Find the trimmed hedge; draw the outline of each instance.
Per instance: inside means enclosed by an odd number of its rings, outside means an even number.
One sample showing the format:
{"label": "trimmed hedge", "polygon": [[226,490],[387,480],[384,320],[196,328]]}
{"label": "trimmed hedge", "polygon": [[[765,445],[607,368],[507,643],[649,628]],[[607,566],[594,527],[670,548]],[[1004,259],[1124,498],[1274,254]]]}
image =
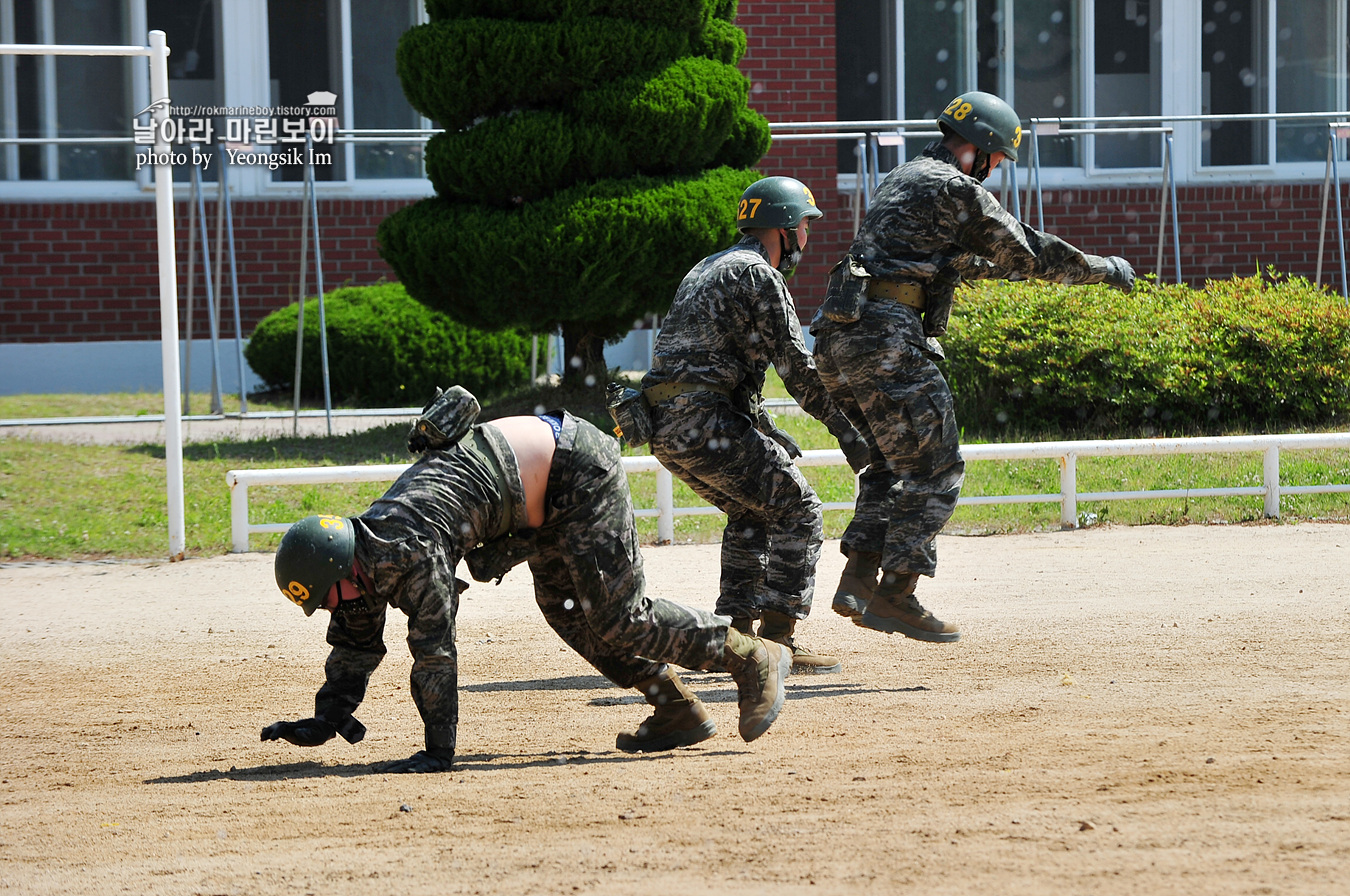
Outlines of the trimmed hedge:
{"label": "trimmed hedge", "polygon": [[1104,286],[1070,287],[1030,282],[978,281],[959,291],[949,334],[942,342],[949,358],[944,368],[956,396],[958,419],[963,426],[990,433],[1009,426],[1021,431],[1192,431],[1198,429],[1300,427],[1350,419],[1350,310],[1343,300],[1301,278],[1274,275],[1207,282],[1202,290],[1143,281],[1130,296]]}
{"label": "trimmed hedge", "polygon": [[415,297],[457,319],[486,330],[513,324],[532,331],[546,331],[565,321],[584,320],[607,338],[619,337],[651,309],[667,310],[676,288],[690,266],[689,257],[700,258],[735,241],[734,203],[729,201],[761,176],[755,171],[721,168],[690,176],[661,179],[641,177],[584,184],[514,210],[449,202],[436,196],[402,208],[381,223],[378,233],[380,251]]}
{"label": "trimmed hedge", "polygon": [[655,77],[641,75],[577,95],[563,110],[527,110],[494,118],[463,132],[438,134],[429,141],[426,151],[427,172],[438,194],[446,198],[473,199],[508,207],[519,201],[532,201],[583,180],[703,169],[708,165],[743,124],[742,113],[761,118],[746,107],[749,82],[736,68],[708,59],[688,56],[673,63]]}
{"label": "trimmed hedge", "polygon": [[589,18],[555,23],[486,19],[453,19],[416,26],[401,36],[396,53],[396,67],[407,99],[415,109],[452,131],[467,127],[480,117],[495,115],[515,108],[557,103],[579,91],[596,88],[618,78],[663,68],[679,57],[692,54],[690,33],[621,19]]}
{"label": "trimmed hedge", "polygon": [[671,28],[698,31],[715,15],[726,17],[730,6],[730,17],[734,17],[735,1],[719,0],[427,0],[426,6],[431,22],[454,18],[478,17],[546,21],[593,16],[605,16],[650,22]]}
{"label": "trimmed hedge", "polygon": [[427,171],[438,195],[395,212],[379,229],[380,252],[415,298],[468,325],[490,329],[514,325],[537,332],[562,326],[569,349],[583,366],[569,368],[567,376],[588,379],[603,365],[600,340],[622,336],[642,316],[667,309],[681,278],[697,260],[735,240],[734,209],[738,195],[761,175],[751,170],[771,144],[768,122],[748,106],[748,80],[734,68],[748,46],[745,33],[734,25],[736,0],[428,0],[432,22],[404,33],[397,51],[397,71],[411,105],[446,128],[426,148]]}
{"label": "trimmed hedge", "polygon": [[[410,298],[402,284],[382,284],[374,286],[340,288],[325,295],[325,322],[328,333],[330,388],[333,402],[369,406],[414,406],[426,403],[437,386],[462,385],[482,397],[513,388],[528,379],[530,339],[517,331],[481,332],[462,325]],[[272,389],[293,390],[298,305],[292,305],[269,314],[258,324],[244,352],[251,367]],[[301,392],[310,399],[323,397],[317,298],[306,300]]]}

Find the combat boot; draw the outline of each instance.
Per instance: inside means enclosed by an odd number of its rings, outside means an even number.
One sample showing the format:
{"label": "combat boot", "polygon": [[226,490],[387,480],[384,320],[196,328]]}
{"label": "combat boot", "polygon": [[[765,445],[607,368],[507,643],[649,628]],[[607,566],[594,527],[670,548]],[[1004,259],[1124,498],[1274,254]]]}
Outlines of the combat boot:
{"label": "combat boot", "polygon": [[633,733],[625,732],[616,735],[616,749],[629,753],[661,751],[698,743],[715,736],[716,728],[700,699],[691,692],[670,666],[663,666],[659,673],[636,684],[647,703],[654,707],[654,711]]}
{"label": "combat boot", "polygon": [[957,625],[940,621],[922,606],[914,595],[918,574],[887,571],[882,574],[881,581],[862,616],[854,621],[860,626],[887,633],[899,632],[911,638],[931,642],[954,642],[960,638],[960,631]]}
{"label": "combat boot", "polygon": [[[731,616],[731,627],[744,634],[753,636],[755,619],[751,617]],[[703,671],[718,673],[725,673],[728,671],[720,658],[705,667]]]}
{"label": "combat boot", "polygon": [[879,552],[852,551],[847,554],[848,558],[832,603],[832,609],[839,615],[855,619],[862,616],[876,589],[881,556]]}
{"label": "combat boot", "polygon": [[746,635],[734,628],[729,628],[722,658],[723,663],[737,685],[740,718],[738,728],[741,737],[747,742],[753,741],[767,731],[779,714],[785,699],[785,679],[790,673],[792,661],[791,651],[774,642]]}
{"label": "combat boot", "polygon": [[818,654],[798,644],[794,637],[795,626],[798,620],[785,614],[765,609],[757,636],[763,639],[773,641],[788,648],[792,654],[792,673],[822,674],[840,672],[843,664],[838,657]]}

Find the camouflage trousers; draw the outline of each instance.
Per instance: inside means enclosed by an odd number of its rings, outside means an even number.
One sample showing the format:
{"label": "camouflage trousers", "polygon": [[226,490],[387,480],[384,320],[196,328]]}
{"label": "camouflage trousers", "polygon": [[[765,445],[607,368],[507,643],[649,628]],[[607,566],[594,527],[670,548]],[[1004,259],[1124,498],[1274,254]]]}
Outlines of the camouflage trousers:
{"label": "camouflage trousers", "polygon": [[536,600],[547,622],[563,640],[605,676],[624,688],[657,674],[664,662],[699,670],[720,660],[730,619],[646,595],[642,556],[639,552],[630,493],[617,441],[586,422],[566,414],[547,485],[545,522],[536,533],[537,549],[528,561],[533,576]]}
{"label": "camouflage trousers", "polygon": [[903,306],[889,305],[877,310],[870,302],[856,324],[824,328],[816,336],[814,354],[821,378],[833,400],[873,448],[871,463],[860,477],[855,514],[841,541],[843,552],[880,552],[882,569],[933,576],[937,565],[936,538],[954,511],[965,473],[950,388],[939,369],[920,345],[922,331],[918,316]]}
{"label": "camouflage trousers", "polygon": [[716,611],[726,616],[758,618],[765,609],[802,619],[809,614],[813,594],[815,570],[823,541],[821,501],[781,446],[757,430],[751,418],[734,407],[728,398],[711,392],[687,392],[653,407],[652,454],[698,495],[728,515],[721,546],[721,579]]}

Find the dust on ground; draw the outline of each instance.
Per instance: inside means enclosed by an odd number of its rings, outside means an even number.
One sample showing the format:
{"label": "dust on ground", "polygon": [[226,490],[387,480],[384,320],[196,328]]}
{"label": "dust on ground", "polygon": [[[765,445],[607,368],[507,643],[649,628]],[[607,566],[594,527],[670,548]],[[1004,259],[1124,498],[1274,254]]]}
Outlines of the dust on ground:
{"label": "dust on ground", "polygon": [[[358,714],[371,730],[364,742],[306,749],[258,740],[264,724],[310,715],[326,652],[321,618],[308,619],[276,595],[269,553],[167,562],[0,566],[4,611],[0,616],[0,890],[39,894],[654,893],[1328,894],[1350,891],[1350,527],[1330,524],[1269,525],[1114,528],[1017,536],[940,537],[940,577],[920,583],[924,602],[965,627],[960,643],[936,646],[866,631],[831,613],[828,598],[843,562],[829,541],[819,569],[819,604],[799,632],[810,646],[843,655],[842,674],[792,678],[783,715],[768,734],[748,746],[736,737],[735,689],[727,675],[690,674],[720,730],[704,745],[635,757],[614,750],[614,735],[647,715],[635,694],[614,688],[559,641],[534,609],[528,569],[467,591],[460,614],[461,722],[458,767],[445,775],[386,776],[371,764],[415,752],[422,728],[407,690],[409,658],[392,615],[386,657]],[[650,592],[710,609],[717,589],[718,546],[645,547]]]}

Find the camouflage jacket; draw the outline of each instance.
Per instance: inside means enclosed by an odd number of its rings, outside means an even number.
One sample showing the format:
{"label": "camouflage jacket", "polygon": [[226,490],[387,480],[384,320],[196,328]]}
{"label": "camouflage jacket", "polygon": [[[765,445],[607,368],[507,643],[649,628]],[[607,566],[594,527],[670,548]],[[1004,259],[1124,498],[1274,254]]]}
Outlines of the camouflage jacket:
{"label": "camouflage jacket", "polygon": [[938,142],[927,147],[922,155],[892,170],[880,184],[849,252],[873,277],[925,283],[950,263],[965,279],[1041,279],[1070,285],[1101,282],[1108,271],[1103,257],[1085,253],[1053,235],[1039,232],[1018,222],[978,180],[963,173],[955,156]]}
{"label": "camouflage jacket", "polygon": [[[457,667],[454,631],[460,585],[453,574],[464,553],[504,528],[519,529],[526,527],[524,494],[514,453],[497,428],[481,424],[478,439],[469,438],[445,451],[427,451],[355,522],[356,556],[375,584],[372,602],[347,602],[332,617],[326,637],[332,648],[325,666],[326,681],[316,696],[316,717],[338,723],[352,714],[363,699],[369,678],[385,655],[384,633],[386,608],[392,605],[408,617],[407,642],[412,656],[411,693],[425,724],[427,748],[454,750],[458,718]],[[485,441],[504,474],[511,494],[503,495],[494,470],[475,446]]]}
{"label": "camouflage jacket", "polygon": [[769,263],[766,249],[756,237],[745,234],[738,243],[699,262],[683,279],[655,344],[653,365],[642,381],[643,388],[666,383],[708,384],[760,396],[768,364],[773,364],[789,392],[806,412],[822,422],[835,434],[853,429],[830,399],[819,378],[812,355],[806,347],[796,308],[784,276]]}

